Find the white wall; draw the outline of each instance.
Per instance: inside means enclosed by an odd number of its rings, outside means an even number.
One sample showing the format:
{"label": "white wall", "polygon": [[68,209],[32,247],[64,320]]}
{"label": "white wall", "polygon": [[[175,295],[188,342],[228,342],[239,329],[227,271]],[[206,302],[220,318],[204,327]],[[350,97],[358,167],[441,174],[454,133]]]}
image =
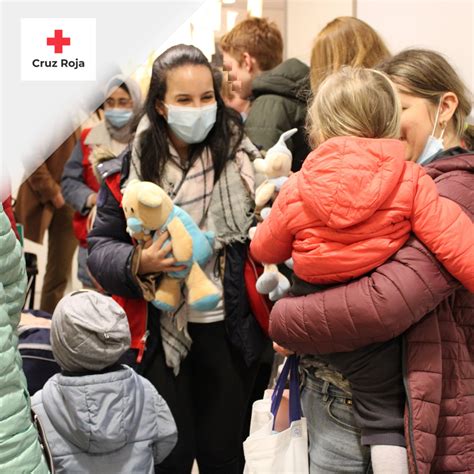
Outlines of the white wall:
{"label": "white wall", "polygon": [[[292,0],[263,0],[262,9],[262,17],[267,18],[272,21],[274,21],[280,30],[284,39],[286,36],[286,4],[292,2]],[[222,17],[221,24],[221,30],[216,33],[217,40],[224,34],[232,29],[232,25],[227,24],[227,13],[232,12],[236,15],[235,20],[235,25],[248,17],[247,6],[247,0],[235,0],[235,2],[230,4],[222,4],[221,13]]]}
{"label": "white wall", "polygon": [[320,30],[330,21],[339,16],[349,16],[353,15],[354,0],[288,0],[287,3],[286,33],[287,49],[286,48],[287,57],[296,57],[309,65],[310,55],[314,39]]}
{"label": "white wall", "polygon": [[474,92],[474,0],[287,0],[286,34],[287,48],[287,57],[296,57],[309,63],[312,44],[316,35],[326,24],[337,16],[354,15],[370,24],[382,36],[393,53],[409,47],[422,47],[436,50],[444,54],[459,73],[470,89]]}
{"label": "white wall", "polygon": [[386,41],[392,53],[396,53],[403,49],[410,47],[421,47],[435,50],[445,55],[448,60],[456,69],[471,90],[474,91],[474,64],[473,60],[474,48],[474,0],[357,0],[356,15],[377,30]]}

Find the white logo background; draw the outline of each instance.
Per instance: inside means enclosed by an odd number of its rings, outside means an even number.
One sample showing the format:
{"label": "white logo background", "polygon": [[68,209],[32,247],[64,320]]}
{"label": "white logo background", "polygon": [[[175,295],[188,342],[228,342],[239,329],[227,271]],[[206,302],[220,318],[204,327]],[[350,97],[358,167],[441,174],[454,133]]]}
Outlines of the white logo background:
{"label": "white logo background", "polygon": [[[209,0],[100,0],[0,0],[0,48],[3,52],[0,59],[0,202],[10,193],[10,183],[14,193],[18,186],[54,152],[57,148],[104,100],[104,91],[111,78],[118,74],[130,75],[138,68],[147,63],[150,53],[175,44],[175,40],[170,43],[174,34]],[[79,53],[73,56],[73,47],[83,48],[88,41],[95,42],[95,81],[76,74],[81,70],[71,70],[74,75],[66,80],[55,74],[51,77],[40,77],[37,70],[22,79],[22,56],[30,64],[37,54],[39,60],[43,55],[54,56],[54,47],[46,45],[46,38],[54,36],[54,29],[63,29],[64,37],[70,37],[73,44],[64,48],[64,57],[79,57]],[[31,37],[22,40],[22,21],[31,20],[40,25],[45,21],[47,28]],[[96,19],[97,30],[91,29],[89,34],[82,28],[83,20]],[[34,49],[35,53],[22,51],[22,45]],[[81,43],[74,44],[76,34],[80,35]]]}
{"label": "white logo background", "polygon": [[[92,81],[96,79],[96,18],[21,18],[21,80],[26,81]],[[63,38],[70,38],[70,45],[65,45],[61,54],[55,52],[55,47],[47,44],[47,38],[53,38],[57,29],[63,30]],[[46,61],[57,61],[57,67],[34,67],[32,62],[36,59]],[[76,59],[84,62],[84,67],[77,68],[71,67],[61,67],[61,59],[76,62]]]}

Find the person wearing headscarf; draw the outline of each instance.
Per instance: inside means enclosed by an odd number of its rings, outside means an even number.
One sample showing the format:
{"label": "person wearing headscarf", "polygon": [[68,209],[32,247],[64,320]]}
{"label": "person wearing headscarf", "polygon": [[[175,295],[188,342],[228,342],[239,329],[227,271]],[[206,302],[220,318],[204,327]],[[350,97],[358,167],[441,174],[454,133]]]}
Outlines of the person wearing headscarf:
{"label": "person wearing headscarf", "polygon": [[64,197],[67,203],[76,211],[73,220],[74,234],[79,241],[78,266],[78,278],[86,288],[95,286],[87,269],[86,261],[87,257],[87,248],[86,237],[95,213],[96,199],[100,184],[99,174],[97,170],[97,166],[104,166],[104,162],[119,155],[126,147],[133,135],[132,124],[132,118],[139,110],[141,106],[141,92],[138,84],[132,79],[117,75],[112,78],[106,86],[104,106],[104,120],[89,128],[84,128],[81,137],[64,169],[61,184]]}

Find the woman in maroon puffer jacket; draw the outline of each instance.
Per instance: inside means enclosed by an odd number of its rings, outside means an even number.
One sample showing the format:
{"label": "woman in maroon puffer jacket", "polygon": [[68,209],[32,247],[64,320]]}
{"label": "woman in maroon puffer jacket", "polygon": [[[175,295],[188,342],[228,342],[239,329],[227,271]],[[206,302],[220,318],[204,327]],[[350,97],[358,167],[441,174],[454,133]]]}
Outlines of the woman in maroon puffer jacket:
{"label": "woman in maroon puffer jacket", "polygon": [[[305,376],[302,403],[309,423],[311,473],[328,472],[365,472],[370,461],[368,448],[360,445],[360,437],[354,425],[351,407],[350,388],[342,376],[317,360],[316,354],[351,351],[376,342],[382,342],[399,336],[404,350],[404,359],[401,363],[406,390],[405,431],[409,460],[410,472],[474,472],[474,295],[462,288],[442,267],[420,242],[413,238],[392,258],[366,277],[307,296],[280,300],[271,313],[270,334],[278,345],[303,354],[302,365]],[[474,219],[474,155],[463,148],[472,149],[473,127],[465,124],[471,108],[466,89],[450,65],[437,53],[421,50],[408,50],[395,56],[382,67],[393,80],[399,91],[403,109],[401,134],[407,145],[407,159],[423,164],[436,183],[440,194],[456,202]],[[443,143],[435,140],[443,134]]]}

